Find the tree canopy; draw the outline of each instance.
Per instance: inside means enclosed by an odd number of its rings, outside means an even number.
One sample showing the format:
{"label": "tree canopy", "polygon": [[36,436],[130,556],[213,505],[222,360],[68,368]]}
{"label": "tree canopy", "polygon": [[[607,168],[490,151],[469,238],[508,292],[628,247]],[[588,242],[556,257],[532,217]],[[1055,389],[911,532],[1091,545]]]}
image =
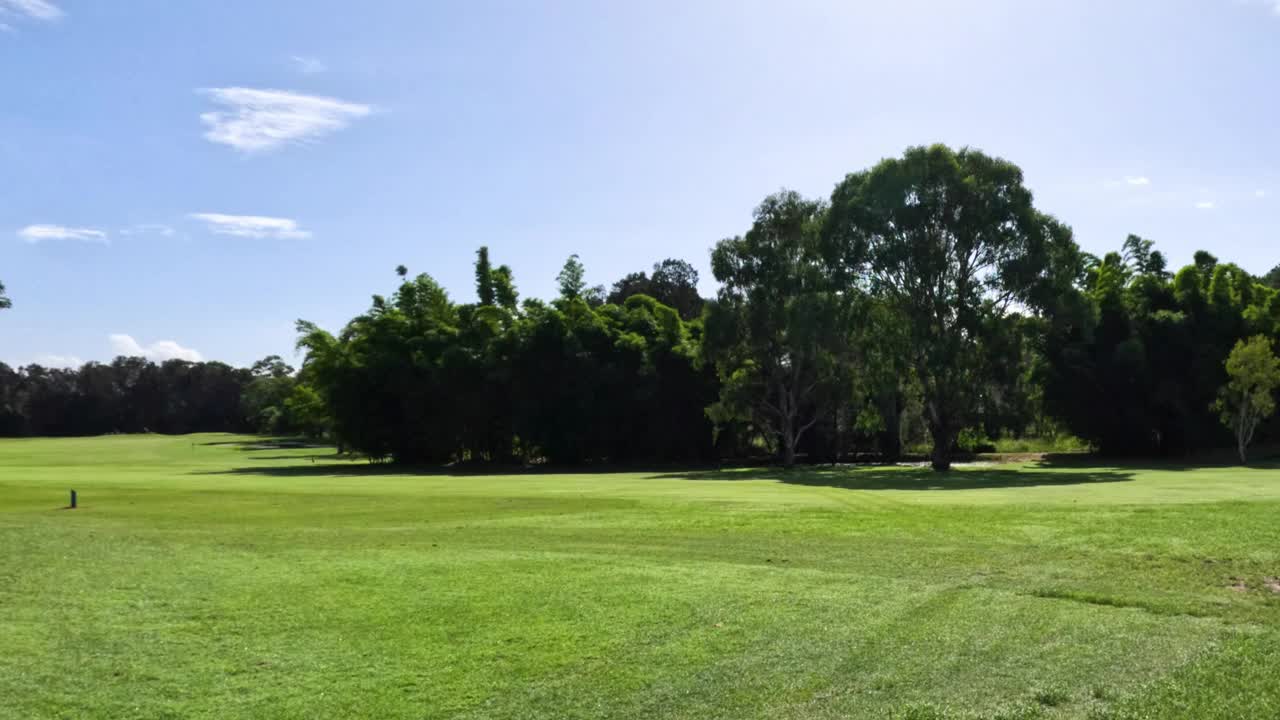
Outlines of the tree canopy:
{"label": "tree canopy", "polygon": [[867,276],[873,293],[883,298],[906,328],[908,361],[922,387],[928,425],[934,441],[933,466],[941,471],[949,467],[950,450],[959,432],[972,422],[982,382],[992,359],[992,334],[1013,305],[1042,310],[1079,255],[1068,229],[1035,209],[1017,166],[968,148],[956,151],[941,145],[909,148],[902,158],[886,159],[867,171],[850,174],[834,191],[824,233],[829,259],[849,276]]}
{"label": "tree canopy", "polygon": [[1271,339],[1260,335],[1237,342],[1225,363],[1229,382],[1220,390],[1215,408],[1219,410],[1222,423],[1233,431],[1236,439],[1238,455],[1242,463],[1247,461],[1247,447],[1252,441],[1258,424],[1273,414],[1276,406],[1274,394],[1280,383],[1280,360],[1273,352]]}
{"label": "tree canopy", "polygon": [[[698,271],[687,261],[668,257],[605,286],[590,283],[581,257],[571,254],[555,279],[555,297],[520,299],[511,267],[495,264],[486,246],[474,253],[475,302],[458,302],[432,276],[398,265],[389,294],[372,296],[367,309],[336,330],[299,320],[295,363],[272,354],[248,367],[126,358],[69,369],[0,366],[0,435],[219,430],[319,436],[372,460],[414,463],[690,463],[732,458],[798,463],[927,454],[934,469],[947,470],[954,455],[992,449],[994,439],[1071,436],[1105,454],[1177,456],[1231,446],[1243,457],[1251,441],[1280,440],[1280,423],[1271,417],[1278,383],[1274,347],[1280,340],[1280,265],[1261,278],[1203,249],[1176,270],[1153,240],[1130,233],[1100,257],[1080,251],[1071,229],[1037,207],[1017,165],[971,148],[914,147],[841,179],[828,198],[808,198],[787,189],[763,198],[741,234],[719,240],[709,254],[716,296],[700,297]],[[0,284],[0,308],[10,306]]]}
{"label": "tree canopy", "polygon": [[712,253],[713,271],[722,288],[707,314],[707,356],[715,363],[722,381],[720,399],[708,412],[720,423],[737,419],[753,423],[779,439],[784,466],[793,465],[800,442],[831,406],[841,401],[839,376],[849,351],[848,338],[852,325],[849,311],[855,295],[834,283],[820,260],[818,240],[825,204],[805,199],[795,192],[786,191],[767,197],[756,210],[753,226],[745,235],[719,241]]}

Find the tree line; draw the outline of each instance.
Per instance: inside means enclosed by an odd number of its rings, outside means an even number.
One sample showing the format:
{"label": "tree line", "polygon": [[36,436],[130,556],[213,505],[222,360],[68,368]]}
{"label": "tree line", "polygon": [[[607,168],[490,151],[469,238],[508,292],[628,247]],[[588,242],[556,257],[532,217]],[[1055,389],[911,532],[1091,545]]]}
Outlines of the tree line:
{"label": "tree line", "polygon": [[222,362],[191,362],[177,359],[156,363],[141,357],[121,357],[109,363],[90,362],[73,369],[51,368],[33,364],[15,369],[0,362],[0,436],[79,436],[121,433],[261,432],[265,433],[325,435],[326,429],[319,398],[302,383],[291,367],[273,355],[247,368],[235,368]]}
{"label": "tree line", "polygon": [[[248,369],[171,361],[158,366],[130,358],[65,372],[27,368],[3,373],[4,433],[49,434],[114,431],[256,430],[321,435],[371,459],[407,462],[520,462],[581,463],[702,462],[725,457],[770,456],[783,462],[839,460],[868,453],[894,460],[909,446],[928,445],[933,466],[944,471],[956,450],[981,450],[993,438],[1074,434],[1105,454],[1177,456],[1228,445],[1243,451],[1254,438],[1280,439],[1271,415],[1280,369],[1273,347],[1280,334],[1280,265],[1261,279],[1204,251],[1175,273],[1151,241],[1133,235],[1101,258],[1082,252],[1066,224],[1036,208],[1017,165],[970,148],[916,147],[842,179],[826,199],[783,190],[762,200],[745,232],[716,243],[710,261],[719,289],[711,299],[698,295],[698,274],[689,263],[671,258],[604,287],[590,285],[577,255],[565,262],[553,300],[520,299],[511,267],[492,264],[486,247],[475,255],[475,303],[457,303],[429,276],[398,267],[399,284],[335,334],[302,320],[298,325],[299,371],[272,356]],[[101,387],[117,388],[117,405],[87,400]]]}
{"label": "tree line", "polygon": [[455,303],[428,275],[403,276],[402,284],[335,335],[301,322],[299,346],[340,439],[364,454],[406,461],[545,460],[558,463],[698,460],[727,455],[774,454],[786,465],[801,457],[834,460],[862,450],[896,458],[906,440],[928,438],[935,469],[947,469],[953,451],[1000,434],[1072,432],[1107,453],[1176,455],[1228,444],[1227,355],[1246,338],[1263,337],[1268,349],[1280,330],[1275,271],[1265,281],[1205,253],[1175,274],[1149,240],[1130,236],[1118,251],[1099,258],[1080,251],[1068,226],[1036,208],[1016,165],[974,150],[921,146],[842,179],[828,199],[810,199],[786,190],[762,201],[746,233],[717,242],[710,259],[719,290],[715,298],[698,299],[693,269],[675,260],[619,280],[610,292],[586,286],[577,256],[565,263],[557,299],[518,301],[509,267],[493,268],[483,247],[476,261],[477,304]]}

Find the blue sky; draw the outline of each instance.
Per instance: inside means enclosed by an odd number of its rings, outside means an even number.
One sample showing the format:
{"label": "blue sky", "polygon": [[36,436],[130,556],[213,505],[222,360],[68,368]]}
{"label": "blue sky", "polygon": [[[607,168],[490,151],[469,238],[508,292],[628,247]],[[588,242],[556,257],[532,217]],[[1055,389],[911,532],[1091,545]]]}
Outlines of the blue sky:
{"label": "blue sky", "polygon": [[1082,247],[1095,253],[1116,249],[1130,231],[1154,239],[1177,266],[1203,247],[1261,274],[1280,260],[1280,0],[1190,0],[895,2],[352,2],[345,0],[0,0],[0,275],[15,305],[0,315],[0,362],[106,360],[118,352],[219,359],[242,365],[274,352],[292,359],[293,321],[303,317],[333,329],[367,307],[370,294],[394,288],[396,264],[431,273],[460,300],[472,299],[472,253],[486,243],[495,261],[512,265],[522,296],[550,296],[564,257],[579,252],[591,282],[605,284],[670,255],[694,262],[711,294],[708,251],[718,238],[743,232],[759,199],[783,186],[824,197],[842,176],[917,143],[972,145],[1020,164],[1041,208],[1071,224]]}

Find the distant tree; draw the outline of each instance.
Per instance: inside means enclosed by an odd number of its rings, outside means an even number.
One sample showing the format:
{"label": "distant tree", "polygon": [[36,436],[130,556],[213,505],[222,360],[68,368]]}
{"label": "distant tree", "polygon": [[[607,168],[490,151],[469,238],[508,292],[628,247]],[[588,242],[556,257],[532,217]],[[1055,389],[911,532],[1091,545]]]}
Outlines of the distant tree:
{"label": "distant tree", "polygon": [[0,309],[6,309],[11,307],[11,300],[7,295],[3,283],[0,283]]}
{"label": "distant tree", "polygon": [[1163,254],[1153,249],[1154,241],[1131,234],[1126,239],[1123,246],[1123,257],[1136,273],[1167,280],[1168,274],[1166,270],[1167,262]]}
{"label": "distant tree", "polygon": [[264,377],[277,378],[286,377],[294,374],[294,369],[286,363],[277,355],[270,355],[254,363],[250,369],[250,373],[256,378]]}
{"label": "distant tree", "polygon": [[653,265],[652,275],[642,272],[632,272],[614,283],[607,297],[609,303],[621,305],[627,298],[637,295],[647,295],[676,310],[684,320],[688,320],[699,317],[704,300],[698,294],[698,272],[686,261],[669,258]]}
{"label": "distant tree", "polygon": [[328,435],[332,424],[328,409],[319,393],[312,387],[302,382],[298,382],[294,386],[290,394],[284,401],[285,408],[291,424],[295,430],[309,437],[320,438]]}
{"label": "distant tree", "polygon": [[719,241],[712,253],[712,270],[722,286],[717,299],[708,310],[705,346],[709,357],[716,363],[722,382],[720,398],[707,412],[719,426],[743,419],[766,431],[779,445],[784,466],[791,467],[804,437],[837,399],[833,389],[837,384],[849,323],[846,310],[851,297],[831,285],[819,259],[818,233],[826,206],[822,202],[807,200],[790,190],[767,197],[755,212],[753,227],[744,235]]}
{"label": "distant tree", "polygon": [[1218,262],[1218,258],[1207,251],[1199,250],[1193,254],[1193,263],[1203,278],[1209,278]]}
{"label": "distant tree", "polygon": [[254,363],[248,371],[252,379],[245,385],[241,397],[241,403],[245,419],[258,433],[287,433],[298,430],[291,421],[286,403],[297,385],[293,368],[276,355],[270,355]]}
{"label": "distant tree", "polygon": [[1274,392],[1280,385],[1280,360],[1272,351],[1271,341],[1266,336],[1256,336],[1245,340],[1238,341],[1225,362],[1228,380],[1214,406],[1220,413],[1221,422],[1233,432],[1241,462],[1247,462],[1246,451],[1259,424],[1275,412]]}
{"label": "distant tree", "polygon": [[515,287],[511,268],[506,265],[501,265],[492,272],[495,298],[498,305],[513,312],[518,308],[518,294]]}
{"label": "distant tree", "polygon": [[652,288],[651,293],[657,300],[675,309],[685,320],[697,317],[701,312],[703,301],[697,290],[699,278],[698,272],[687,261],[669,258],[655,265],[650,280]]}
{"label": "distant tree", "polygon": [[911,366],[923,387],[927,421],[934,442],[932,466],[941,472],[950,468],[949,454],[959,432],[971,424],[991,356],[983,340],[994,319],[1006,313],[1012,302],[1027,306],[1048,305],[1075,276],[1080,257],[1068,229],[1035,210],[1018,166],[969,148],[956,151],[942,145],[909,148],[902,158],[884,160],[870,170],[849,175],[835,190],[824,236],[830,258],[855,275],[867,269],[874,293],[885,299],[908,326]]}
{"label": "distant tree", "polygon": [[1273,289],[1280,290],[1280,264],[1278,264],[1267,273],[1261,279],[1264,284]]}
{"label": "distant tree", "polygon": [[607,297],[607,302],[617,305],[621,305],[630,297],[637,295],[645,295],[654,296],[652,284],[646,272],[641,271],[628,274],[613,284]]}
{"label": "distant tree", "polygon": [[495,304],[496,294],[493,272],[490,262],[488,248],[483,246],[478,249],[475,267],[476,288],[479,304],[483,306],[491,306]]}
{"label": "distant tree", "polygon": [[401,264],[396,267],[395,271],[398,277],[405,278],[408,273],[408,269],[405,265]]}
{"label": "distant tree", "polygon": [[557,277],[557,282],[561,298],[568,300],[581,298],[586,290],[585,275],[585,269],[576,253],[568,258]]}

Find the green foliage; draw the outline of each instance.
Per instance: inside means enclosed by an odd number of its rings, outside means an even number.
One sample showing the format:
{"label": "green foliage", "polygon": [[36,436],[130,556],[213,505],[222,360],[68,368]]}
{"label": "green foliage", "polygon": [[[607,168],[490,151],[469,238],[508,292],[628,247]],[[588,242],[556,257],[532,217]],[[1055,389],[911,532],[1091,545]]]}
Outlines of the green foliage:
{"label": "green foliage", "polygon": [[621,304],[634,295],[649,295],[662,303],[675,309],[684,320],[692,320],[701,314],[703,302],[697,291],[699,273],[686,261],[669,258],[653,266],[652,277],[643,272],[630,273],[614,283],[607,297],[608,303]]}
{"label": "green foliage", "polygon": [[823,234],[828,260],[852,276],[868,274],[873,292],[886,301],[905,325],[909,341],[907,362],[923,387],[927,422],[934,441],[934,469],[947,470],[949,453],[958,432],[974,420],[980,392],[994,354],[990,341],[1009,305],[1016,302],[1034,309],[1047,309],[1079,273],[1081,258],[1068,229],[1033,208],[1031,193],[1022,184],[1022,173],[1015,165],[968,148],[957,151],[938,145],[908,149],[902,158],[885,160],[870,170],[851,174],[835,189]]}
{"label": "green foliage", "polygon": [[1268,287],[1275,290],[1280,290],[1280,264],[1278,264],[1261,278],[1261,282]]}
{"label": "green foliage", "polygon": [[247,431],[253,427],[245,418],[241,403],[242,394],[254,380],[249,370],[233,368],[223,363],[171,360],[158,364],[140,357],[118,357],[110,363],[89,362],[76,369],[48,368],[33,364],[16,369],[0,363],[0,436],[66,436],[153,432],[176,433],[199,431]]}
{"label": "green foliage", "polygon": [[963,452],[970,453],[988,453],[997,451],[995,445],[981,428],[965,428],[958,433],[955,442],[955,447]]}
{"label": "green foliage", "polygon": [[1070,434],[1052,434],[1041,436],[1029,436],[1019,437],[1003,436],[992,441],[996,453],[1082,453],[1091,450],[1090,446],[1084,441]]}
{"label": "green foliage", "polygon": [[767,197],[757,209],[753,226],[745,235],[719,241],[712,253],[713,272],[722,285],[717,300],[708,307],[706,354],[716,365],[722,382],[720,400],[707,411],[720,427],[734,421],[750,423],[779,441],[784,465],[791,466],[804,435],[819,422],[830,405],[850,396],[841,381],[847,378],[856,290],[851,284],[837,285],[835,276],[825,272],[820,259],[818,237],[826,206],[789,191]]}
{"label": "green foliage", "polygon": [[345,447],[377,459],[432,463],[468,461],[577,463],[590,461],[695,460],[712,456],[710,424],[702,414],[714,394],[714,376],[697,362],[696,346],[700,323],[684,323],[674,310],[646,296],[632,296],[622,305],[596,305],[582,278],[585,272],[575,255],[562,274],[564,296],[549,304],[531,300],[516,309],[509,270],[492,271],[495,304],[456,305],[428,275],[405,283],[390,298],[376,298],[368,313],[356,318],[336,337],[308,323],[299,324],[299,347],[307,352],[303,368],[327,409],[335,439]]}
{"label": "green foliage", "polygon": [[1236,438],[1240,461],[1245,463],[1247,447],[1252,441],[1258,424],[1275,413],[1275,391],[1280,385],[1280,358],[1276,357],[1272,349],[1272,342],[1265,336],[1260,335],[1237,342],[1225,362],[1228,381],[1221,389],[1213,408],[1219,411],[1221,422],[1232,431]]}
{"label": "green foliage", "polygon": [[493,281],[496,304],[510,312],[515,312],[518,304],[518,294],[515,287],[511,268],[505,265],[501,265],[493,271]]}
{"label": "green foliage", "polygon": [[0,283],[0,309],[7,309],[11,307],[12,303],[10,299],[7,295],[3,283]]}
{"label": "green foliage", "polygon": [[566,261],[557,278],[557,282],[561,300],[573,300],[582,298],[586,290],[585,269],[577,254],[572,254]]}
{"label": "green foliage", "polygon": [[476,289],[479,304],[483,306],[491,306],[495,304],[497,296],[494,272],[490,262],[488,248],[483,246],[477,250],[477,260],[475,265]]}
{"label": "green foliage", "polygon": [[1081,287],[1063,292],[1063,301],[1054,307],[1045,337],[1044,368],[1038,375],[1047,411],[1061,420],[1069,430],[1108,454],[1183,454],[1226,444],[1227,439],[1211,407],[1227,378],[1222,362],[1236,342],[1255,333],[1274,338],[1280,330],[1275,291],[1263,286],[1242,269],[1202,251],[1196,253],[1194,263],[1180,269],[1170,280],[1161,263],[1150,263],[1151,245],[1132,236],[1125,244],[1125,254],[1112,253],[1091,269]]}

